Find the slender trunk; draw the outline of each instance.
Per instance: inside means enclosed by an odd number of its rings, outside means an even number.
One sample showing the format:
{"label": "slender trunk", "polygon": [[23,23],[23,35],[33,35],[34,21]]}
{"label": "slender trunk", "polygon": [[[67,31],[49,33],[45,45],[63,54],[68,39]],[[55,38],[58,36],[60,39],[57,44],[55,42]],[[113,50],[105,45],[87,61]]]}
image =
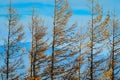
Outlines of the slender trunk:
{"label": "slender trunk", "polygon": [[[81,59],[79,59],[79,80],[80,80],[81,76],[80,71],[81,73]],[[81,55],[81,41],[80,44],[80,49],[79,58]]]}
{"label": "slender trunk", "polygon": [[81,71],[80,67],[81,69],[81,64],[79,62],[79,80],[81,80],[81,76],[80,71],[81,73],[80,69]]}
{"label": "slender trunk", "polygon": [[90,80],[93,80],[93,41],[94,41],[93,37],[94,39],[93,34],[94,36],[93,28],[94,24],[93,26],[93,0],[92,1],[92,32],[91,37],[92,35],[91,40],[91,48],[90,61],[90,65],[91,63],[90,68]]}
{"label": "slender trunk", "polygon": [[[38,44],[37,39],[35,36],[35,48],[34,59],[33,72],[34,78],[38,77],[36,75],[36,59],[37,47],[37,42]],[[37,25],[35,28],[35,32],[37,35]]]}
{"label": "slender trunk", "polygon": [[33,66],[33,74],[34,80],[36,77],[36,69],[35,71],[36,65],[35,66],[36,56],[36,52],[35,50],[33,57],[34,55]]}
{"label": "slender trunk", "polygon": [[31,56],[31,66],[30,64],[31,68],[30,77],[33,77],[33,66],[34,62],[33,59],[34,59],[33,55],[34,53],[33,49],[34,45],[33,47],[33,42],[34,30],[34,19],[33,18],[34,14],[34,10],[33,8],[32,15],[32,43]]}
{"label": "slender trunk", "polygon": [[51,73],[51,80],[54,80],[54,76],[53,78],[54,74],[54,58],[55,54],[54,53],[55,49],[54,51],[55,43],[55,27],[56,27],[55,23],[56,11],[56,0],[54,0],[55,7],[54,8],[54,16],[53,29],[53,37],[52,50],[52,60]]}
{"label": "slender trunk", "polygon": [[32,29],[32,47],[31,51],[32,49],[31,56],[31,66],[30,64],[31,68],[31,73],[30,71],[31,75],[30,73],[31,78],[33,75],[33,26]]}
{"label": "slender trunk", "polygon": [[51,80],[53,80],[53,79],[54,73],[53,75],[54,71],[53,73],[54,69],[54,51],[55,39],[54,35],[53,34],[53,38],[52,49],[52,60],[51,73]]}
{"label": "slender trunk", "polygon": [[[35,36],[35,51],[33,50],[34,51],[33,56],[33,74],[34,80],[35,80],[36,76],[36,68],[35,70],[36,66],[35,64],[36,60],[36,56],[37,46],[37,40]],[[33,27],[33,37],[34,35],[34,28],[35,30],[35,35],[37,33],[37,29],[34,24],[34,20],[32,16],[32,21],[33,21],[32,25],[33,23],[32,29]],[[33,17],[34,15],[34,8],[33,10]],[[34,45],[34,42],[33,43]],[[33,45],[33,47],[34,47],[34,46]]]}
{"label": "slender trunk", "polygon": [[9,13],[9,17],[8,30],[8,37],[7,50],[7,57],[6,62],[7,60],[6,65],[6,69],[7,67],[6,74],[6,80],[10,79],[9,78],[9,55],[10,43],[10,31],[11,19],[11,0],[10,1]]}
{"label": "slender trunk", "polygon": [[8,46],[7,53],[7,64],[6,62],[7,66],[6,75],[6,80],[10,79],[9,78],[9,46],[10,42],[9,44],[10,40],[10,20],[9,22],[9,26],[8,31],[9,29],[8,34],[8,44],[7,48]]}
{"label": "slender trunk", "polygon": [[113,19],[113,36],[112,41],[113,39],[112,48],[112,59],[111,64],[112,68],[111,66],[112,70],[111,80],[114,80],[114,46],[115,48],[114,44],[115,40],[114,40],[115,28],[114,30],[115,26],[114,21]]}
{"label": "slender trunk", "polygon": [[30,77],[32,77],[32,67],[33,69],[32,64],[33,60],[32,59],[33,57],[31,52],[31,63],[30,68],[31,66],[30,71]]}
{"label": "slender trunk", "polygon": [[54,23],[54,28],[53,33],[53,37],[52,50],[52,60],[51,73],[51,80],[53,80],[53,79],[54,73],[53,75],[54,71],[53,73],[54,69],[54,51],[55,39],[55,21]]}

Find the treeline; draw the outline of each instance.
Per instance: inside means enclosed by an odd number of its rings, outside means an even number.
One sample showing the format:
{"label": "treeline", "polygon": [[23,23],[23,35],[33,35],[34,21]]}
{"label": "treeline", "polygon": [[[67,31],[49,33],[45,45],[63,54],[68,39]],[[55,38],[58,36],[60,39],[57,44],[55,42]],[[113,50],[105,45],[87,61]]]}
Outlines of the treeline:
{"label": "treeline", "polygon": [[[3,50],[0,54],[0,80],[119,80],[120,78],[120,27],[119,20],[115,12],[116,11],[109,12],[105,12],[100,6],[97,0],[89,0],[89,8],[91,12],[91,17],[89,21],[86,21],[87,24],[83,26],[78,26],[79,23],[75,23],[71,25],[69,25],[69,20],[72,15],[72,10],[70,10],[69,4],[68,0],[54,0],[54,10],[53,23],[52,28],[53,28],[51,36],[48,36],[48,30],[49,26],[45,26],[45,24],[44,20],[37,15],[35,14],[35,10],[33,7],[31,18],[31,23],[28,27],[31,33],[29,36],[31,36],[31,40],[30,45],[31,43],[31,48],[29,51],[25,51],[23,45],[22,47],[20,43],[24,40],[25,36],[24,24],[22,25],[19,24],[19,16],[16,9],[15,10],[12,6],[11,0],[8,10],[7,38],[5,39],[4,40],[4,45],[2,46]],[[29,60],[29,67],[25,67],[26,62],[24,61],[28,60],[28,59],[23,59],[25,58],[23,57],[27,54]],[[52,50],[47,55],[46,52],[50,49]],[[106,13],[108,14],[104,14],[104,12]],[[51,42],[48,40],[52,40]]]}

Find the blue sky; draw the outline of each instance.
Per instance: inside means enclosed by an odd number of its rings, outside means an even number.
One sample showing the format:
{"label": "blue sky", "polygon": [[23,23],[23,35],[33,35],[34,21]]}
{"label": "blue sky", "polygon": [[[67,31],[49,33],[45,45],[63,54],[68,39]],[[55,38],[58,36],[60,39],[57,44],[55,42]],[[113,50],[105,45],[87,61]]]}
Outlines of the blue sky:
{"label": "blue sky", "polygon": [[[12,0],[12,5],[17,9],[20,16],[20,21],[21,19],[20,23],[24,24],[25,28],[24,26],[26,32],[27,32],[29,31],[27,27],[28,26],[30,25],[31,12],[33,5],[36,10],[36,13],[41,15],[39,16],[41,17],[45,20],[46,26],[52,27],[50,26],[52,26],[53,16],[54,0]],[[70,4],[70,7],[73,12],[73,16],[70,18],[70,22],[71,24],[75,22],[76,22],[80,25],[83,25],[89,20],[90,16],[90,11],[88,7],[90,5],[87,1],[89,0],[68,0]],[[6,33],[7,23],[7,19],[6,14],[7,16],[7,11],[9,3],[9,0],[0,0],[0,24],[1,26],[0,31],[0,37],[1,35],[0,40],[5,37]],[[113,11],[115,7],[116,10],[117,15],[118,13],[118,17],[120,17],[120,9],[119,4],[120,6],[120,0],[99,0],[100,4],[103,8],[103,10],[107,12],[108,11],[114,12]],[[28,41],[30,40],[28,35],[31,35],[28,33],[26,35],[26,40],[24,41]],[[1,41],[0,41],[1,44],[3,42]]]}
{"label": "blue sky", "polygon": [[[54,0],[12,0],[13,6],[18,9],[18,12],[19,10],[20,14],[25,15],[30,15],[31,10],[30,12],[30,9],[34,6],[37,10],[38,8],[41,14],[42,16],[42,14],[45,15],[51,16],[53,11],[54,4]],[[70,4],[70,6],[74,13],[74,15],[88,15],[89,11],[88,9],[88,5],[90,5],[87,1],[89,0],[68,0]],[[120,0],[98,0],[103,8],[105,9],[103,10],[113,10],[115,8],[120,11],[119,4],[120,4]],[[9,4],[9,0],[0,0],[0,16],[4,15],[3,16],[7,13],[6,12],[5,9],[7,8]]]}

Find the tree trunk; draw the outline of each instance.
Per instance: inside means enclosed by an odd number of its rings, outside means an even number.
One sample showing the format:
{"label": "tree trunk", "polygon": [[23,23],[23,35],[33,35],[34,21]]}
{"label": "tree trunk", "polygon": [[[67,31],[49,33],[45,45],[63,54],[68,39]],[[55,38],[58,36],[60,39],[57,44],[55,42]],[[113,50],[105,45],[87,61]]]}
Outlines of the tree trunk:
{"label": "tree trunk", "polygon": [[90,61],[90,65],[91,63],[90,68],[90,80],[93,80],[93,40],[94,42],[93,35],[94,35],[93,28],[94,24],[93,26],[93,2],[94,4],[93,0],[92,1],[92,30],[91,37],[92,35],[91,40],[91,48]]}

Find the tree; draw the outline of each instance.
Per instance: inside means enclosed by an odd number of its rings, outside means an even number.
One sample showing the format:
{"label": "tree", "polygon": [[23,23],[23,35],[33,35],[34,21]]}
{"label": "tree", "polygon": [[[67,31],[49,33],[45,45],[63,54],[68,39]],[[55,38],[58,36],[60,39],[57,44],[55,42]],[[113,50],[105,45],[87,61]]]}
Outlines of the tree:
{"label": "tree", "polygon": [[51,80],[58,79],[58,78],[61,79],[64,77],[66,72],[71,70],[68,69],[71,67],[67,67],[71,64],[69,64],[70,58],[72,58],[75,52],[73,52],[74,48],[73,50],[74,43],[73,45],[74,39],[74,30],[76,26],[76,24],[74,24],[70,27],[67,26],[69,25],[67,25],[69,17],[72,15],[71,12],[70,10],[69,12],[69,5],[67,0],[61,1],[63,0],[53,0],[55,1],[54,14],[53,30],[53,35],[52,48],[51,63],[50,70],[51,68],[50,75]]}
{"label": "tree", "polygon": [[[79,27],[78,32],[75,37],[76,40],[75,40],[74,44],[76,44],[76,51],[75,49],[76,55],[75,60],[72,61],[74,62],[69,64],[72,65],[72,69],[70,71],[67,75],[69,78],[69,79],[78,80],[84,79],[84,75],[85,75],[83,67],[86,69],[84,63],[85,65],[86,58],[85,60],[85,56],[88,54],[86,54],[87,50],[86,52],[87,48],[86,50],[87,46],[87,44],[88,32],[85,31],[87,30],[83,27]],[[69,75],[71,76],[68,76]]]}
{"label": "tree", "polygon": [[18,19],[19,21],[17,12],[12,6],[11,2],[10,0],[10,5],[8,11],[9,11],[8,16],[8,32],[7,39],[5,41],[4,45],[3,60],[4,62],[2,66],[1,65],[1,69],[0,71],[2,71],[3,79],[9,80],[13,80],[17,79],[15,80],[22,78],[23,73],[22,69],[24,68],[22,57],[22,56],[24,52],[22,46],[20,45],[22,40],[24,36],[23,27],[22,25],[18,25]]}
{"label": "tree", "polygon": [[108,45],[109,49],[108,47],[110,53],[110,57],[109,55],[107,62],[110,64],[108,64],[108,68],[106,72],[105,73],[106,78],[109,78],[110,80],[119,79],[119,74],[118,76],[120,68],[118,67],[120,66],[119,63],[120,59],[119,61],[119,53],[120,45],[119,47],[120,41],[120,36],[119,38],[120,34],[119,30],[120,30],[119,24],[119,20],[116,15],[114,11],[113,17],[112,17],[110,22],[109,25],[110,25],[109,29],[109,33],[110,35],[108,40],[109,46]]}
{"label": "tree", "polygon": [[[90,0],[92,5],[91,8],[91,21],[90,25],[91,23],[90,27],[91,25],[90,30],[90,43],[89,41],[88,46],[90,50],[89,62],[91,62],[87,65],[90,65],[90,75],[89,79],[92,80],[99,77],[97,75],[101,74],[100,73],[100,68],[99,70],[100,64],[101,64],[103,63],[105,59],[98,59],[97,55],[98,57],[99,53],[103,52],[102,51],[102,46],[104,46],[104,44],[102,44],[103,41],[109,37],[107,28],[110,17],[109,14],[107,16],[104,20],[103,22],[102,19],[103,21],[102,10],[100,7],[99,3],[95,2],[95,0]],[[95,15],[97,15],[96,19],[95,17],[94,19]]]}
{"label": "tree", "polygon": [[[84,78],[81,76],[84,76],[80,74],[82,73],[83,75],[84,70],[82,71],[81,69],[83,65],[85,67],[84,63],[85,65],[85,58],[87,45],[86,39],[88,38],[88,32],[85,31],[87,30],[82,27],[80,27],[80,29],[77,35],[79,37],[77,37],[79,44],[78,42],[79,53],[78,51],[78,56],[76,60],[76,61],[78,64],[78,71],[77,69],[78,73],[78,80],[80,80]],[[84,74],[85,76],[85,73]]]}
{"label": "tree", "polygon": [[45,39],[47,28],[44,24],[44,21],[40,18],[38,17],[40,16],[34,16],[34,10],[33,8],[32,17],[32,23],[30,29],[31,30],[32,42],[31,41],[32,46],[30,52],[30,56],[29,54],[30,58],[30,67],[31,65],[30,70],[30,75],[31,79],[35,79],[43,77],[43,74],[44,76],[42,69],[43,71],[45,64],[43,63],[47,62],[46,59],[46,54],[44,54],[48,47],[47,43],[48,39]]}

